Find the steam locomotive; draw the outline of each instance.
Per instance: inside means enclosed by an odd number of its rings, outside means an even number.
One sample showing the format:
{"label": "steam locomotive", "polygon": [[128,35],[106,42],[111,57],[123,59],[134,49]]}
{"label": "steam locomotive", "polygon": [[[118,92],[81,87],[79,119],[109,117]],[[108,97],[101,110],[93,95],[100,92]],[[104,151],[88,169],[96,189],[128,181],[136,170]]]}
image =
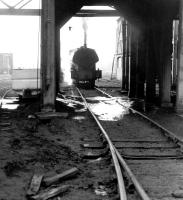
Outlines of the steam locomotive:
{"label": "steam locomotive", "polygon": [[72,60],[71,73],[71,78],[76,82],[74,83],[78,86],[82,85],[81,84],[85,86],[89,86],[90,88],[94,88],[95,84],[95,80],[101,78],[102,76],[102,71],[98,69],[97,71],[96,68],[96,64],[99,60],[98,56],[95,51],[94,49],[88,48],[85,45],[77,49],[73,56]]}

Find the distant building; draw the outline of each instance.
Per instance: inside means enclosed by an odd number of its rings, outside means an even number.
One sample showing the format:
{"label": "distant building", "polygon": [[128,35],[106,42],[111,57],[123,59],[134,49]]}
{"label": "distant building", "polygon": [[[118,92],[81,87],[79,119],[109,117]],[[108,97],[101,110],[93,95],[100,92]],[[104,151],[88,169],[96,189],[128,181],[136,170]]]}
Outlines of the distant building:
{"label": "distant building", "polygon": [[0,53],[0,74],[10,74],[12,73],[13,63],[13,54],[11,53]]}

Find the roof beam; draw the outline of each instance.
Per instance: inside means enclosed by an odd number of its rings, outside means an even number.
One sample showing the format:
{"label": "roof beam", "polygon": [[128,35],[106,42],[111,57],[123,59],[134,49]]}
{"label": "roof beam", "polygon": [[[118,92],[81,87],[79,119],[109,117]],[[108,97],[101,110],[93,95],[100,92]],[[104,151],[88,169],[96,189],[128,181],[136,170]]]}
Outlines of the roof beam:
{"label": "roof beam", "polygon": [[83,9],[85,10],[81,10],[77,12],[74,16],[79,17],[116,17],[120,16],[120,13],[116,10],[89,10]]}
{"label": "roof beam", "polygon": [[41,14],[41,10],[39,9],[0,9],[0,15],[12,15],[27,16],[40,16]]}

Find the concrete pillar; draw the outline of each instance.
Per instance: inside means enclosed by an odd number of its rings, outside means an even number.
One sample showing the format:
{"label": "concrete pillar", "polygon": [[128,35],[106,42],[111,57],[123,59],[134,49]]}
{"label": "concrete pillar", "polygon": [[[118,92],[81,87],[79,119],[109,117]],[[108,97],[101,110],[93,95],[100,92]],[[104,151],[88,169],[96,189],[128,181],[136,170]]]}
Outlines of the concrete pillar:
{"label": "concrete pillar", "polygon": [[128,22],[126,25],[126,45],[125,50],[126,48],[125,53],[126,51],[125,58],[125,90],[128,91],[129,91],[129,87],[130,79],[129,73],[130,69],[129,71],[130,65],[130,25]]}
{"label": "concrete pillar", "polygon": [[122,90],[123,90],[127,89],[125,87],[125,82],[126,66],[126,45],[127,39],[126,30],[127,24],[125,20],[123,20],[122,23],[122,42],[123,46],[122,44],[123,49],[122,56]]}
{"label": "concrete pillar", "polygon": [[43,110],[49,111],[53,111],[55,108],[56,89],[55,72],[56,72],[55,67],[55,0],[42,0],[42,6],[41,25],[41,29],[42,27],[41,34],[41,78],[42,78],[41,82],[42,102],[43,106]]}
{"label": "concrete pillar", "polygon": [[60,64],[61,66],[60,57],[60,27],[59,23],[56,23],[55,39],[55,60],[56,76],[56,93],[58,93],[60,88],[60,84],[61,78],[60,76],[61,72],[61,68]]}
{"label": "concrete pillar", "polygon": [[130,28],[130,45],[129,43],[130,47],[130,60],[129,81],[130,79],[129,84],[130,82],[129,87],[129,96],[130,98],[135,97],[136,97],[136,78],[138,57],[138,40],[136,28],[131,25]]}
{"label": "concrete pillar", "polygon": [[160,78],[159,82],[160,98],[160,103],[162,107],[167,107],[171,106],[171,93],[170,95],[171,87],[171,76],[172,60],[171,60],[173,48],[172,43],[172,21],[170,20],[166,20],[166,22],[162,23],[161,26],[161,34],[160,53]]}
{"label": "concrete pillar", "polygon": [[155,86],[156,68],[156,64],[154,54],[154,50],[153,35],[152,37],[153,30],[152,30],[149,28],[147,28],[146,33],[146,66],[146,101],[149,102],[154,102],[155,100]]}
{"label": "concrete pillar", "polygon": [[136,86],[136,96],[139,98],[144,98],[144,91],[145,75],[145,69],[146,65],[145,60],[146,56],[145,41],[145,36],[144,31],[141,31],[140,35],[139,33],[138,42],[138,50],[137,48],[138,53],[137,58],[138,56],[137,63],[137,72],[136,74],[137,78],[136,76],[137,81]]}
{"label": "concrete pillar", "polygon": [[183,113],[183,1],[181,0],[179,8],[180,8],[179,15],[179,31],[178,52],[178,66],[177,73],[178,71],[177,83],[177,87],[176,104],[176,112],[181,113]]}
{"label": "concrete pillar", "polygon": [[177,52],[178,36],[178,20],[174,20],[173,25],[173,55],[172,66],[173,64],[172,69],[172,81],[173,89],[175,89],[177,82]]}

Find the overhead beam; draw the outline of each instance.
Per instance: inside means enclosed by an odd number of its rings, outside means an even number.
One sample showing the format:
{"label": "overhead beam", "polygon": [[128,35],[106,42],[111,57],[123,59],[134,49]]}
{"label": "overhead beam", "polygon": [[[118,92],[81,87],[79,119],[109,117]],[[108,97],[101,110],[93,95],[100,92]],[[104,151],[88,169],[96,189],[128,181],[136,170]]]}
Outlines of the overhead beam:
{"label": "overhead beam", "polygon": [[41,14],[41,9],[0,9],[0,15],[13,15],[28,16],[40,16]]}
{"label": "overhead beam", "polygon": [[74,15],[77,17],[119,17],[120,15],[120,13],[116,10],[81,10]]}

